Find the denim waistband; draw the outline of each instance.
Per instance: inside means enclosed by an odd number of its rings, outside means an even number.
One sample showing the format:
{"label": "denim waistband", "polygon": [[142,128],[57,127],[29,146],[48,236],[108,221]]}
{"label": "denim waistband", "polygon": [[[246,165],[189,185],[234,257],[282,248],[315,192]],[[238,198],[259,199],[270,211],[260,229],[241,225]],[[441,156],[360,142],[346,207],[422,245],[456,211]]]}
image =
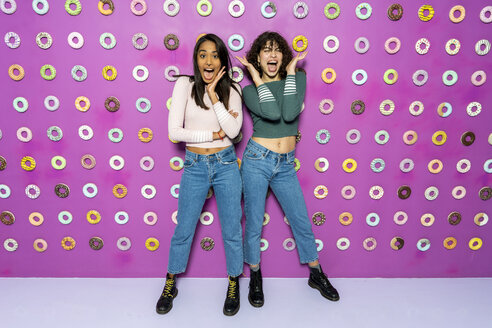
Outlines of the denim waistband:
{"label": "denim waistband", "polygon": [[227,148],[218,152],[212,154],[206,155],[198,154],[193,152],[186,149],[186,155],[185,153],[186,158],[194,159],[196,161],[206,161],[210,162],[212,161],[216,161],[231,155],[236,156],[234,146],[232,145]]}
{"label": "denim waistband", "polygon": [[289,161],[289,160],[293,160],[295,157],[295,149],[290,152],[286,153],[278,153],[271,150],[254,141],[253,139],[249,139],[246,149],[250,149],[253,148],[258,152],[262,153],[266,156],[264,157],[269,157],[271,158]]}

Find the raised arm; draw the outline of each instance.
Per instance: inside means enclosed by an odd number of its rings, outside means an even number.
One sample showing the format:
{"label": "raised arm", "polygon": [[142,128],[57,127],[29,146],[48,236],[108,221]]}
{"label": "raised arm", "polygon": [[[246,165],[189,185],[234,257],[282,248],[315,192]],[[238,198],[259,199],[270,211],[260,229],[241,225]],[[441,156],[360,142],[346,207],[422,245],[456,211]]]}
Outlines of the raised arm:
{"label": "raised arm", "polygon": [[281,115],[280,109],[276,100],[271,92],[265,84],[262,84],[256,88],[252,85],[245,87],[243,91],[243,95],[245,103],[249,110],[256,115],[264,119],[275,121],[280,119]]}
{"label": "raised arm", "polygon": [[297,118],[301,111],[304,99],[306,87],[306,77],[305,73],[300,71],[293,75],[287,75],[284,90],[284,100],[282,106],[282,116],[285,122],[289,122],[293,121]]}
{"label": "raised arm", "polygon": [[168,129],[169,135],[172,140],[191,143],[200,143],[213,141],[213,130],[195,130],[185,129],[184,126],[185,111],[188,99],[188,90],[190,83],[188,77],[180,77],[176,82],[173,90],[171,106],[168,118]]}

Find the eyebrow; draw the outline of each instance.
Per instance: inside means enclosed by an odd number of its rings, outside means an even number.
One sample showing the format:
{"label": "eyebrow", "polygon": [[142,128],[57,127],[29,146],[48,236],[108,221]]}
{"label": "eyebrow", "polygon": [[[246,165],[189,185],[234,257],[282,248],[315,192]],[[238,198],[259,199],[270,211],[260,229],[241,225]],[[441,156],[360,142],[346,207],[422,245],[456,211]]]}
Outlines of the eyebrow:
{"label": "eyebrow", "polygon": [[[200,50],[198,51],[200,52],[208,52],[206,50],[202,49]],[[212,53],[218,53],[218,51],[212,51]]]}

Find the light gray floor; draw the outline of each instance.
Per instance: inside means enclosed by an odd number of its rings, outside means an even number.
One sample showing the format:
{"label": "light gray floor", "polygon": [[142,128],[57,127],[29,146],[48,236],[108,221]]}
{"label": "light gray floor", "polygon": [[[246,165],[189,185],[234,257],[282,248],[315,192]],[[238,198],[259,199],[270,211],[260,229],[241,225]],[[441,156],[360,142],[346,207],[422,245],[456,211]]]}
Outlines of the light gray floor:
{"label": "light gray floor", "polygon": [[179,296],[175,299],[173,311],[166,315],[155,314],[155,303],[162,289],[163,279],[72,279],[0,278],[0,328],[47,327],[79,328],[112,327],[122,328],[131,327],[201,327],[205,328],[226,327],[339,327],[376,328],[476,327],[485,328],[492,327],[492,278],[468,279],[330,279],[341,293],[340,302],[331,302],[322,298],[317,291],[307,287],[307,279],[264,279],[265,304],[261,309],[253,308],[247,300],[248,278],[241,279],[241,309],[235,317],[226,317],[221,313],[227,285],[227,279],[200,279],[184,278],[178,280]]}

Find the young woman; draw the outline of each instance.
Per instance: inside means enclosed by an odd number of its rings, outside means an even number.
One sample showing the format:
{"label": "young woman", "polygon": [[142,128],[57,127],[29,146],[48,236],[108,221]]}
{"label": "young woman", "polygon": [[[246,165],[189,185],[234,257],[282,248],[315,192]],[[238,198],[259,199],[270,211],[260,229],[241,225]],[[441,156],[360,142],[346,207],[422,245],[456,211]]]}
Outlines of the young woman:
{"label": "young woman", "polygon": [[228,51],[222,40],[214,34],[206,34],[198,39],[193,54],[194,76],[180,76],[173,90],[171,107],[168,120],[169,135],[171,139],[186,142],[186,152],[184,164],[184,171],[181,178],[178,205],[177,225],[171,240],[168,267],[165,286],[156,306],[156,311],[160,314],[168,313],[178,292],[176,285],[176,275],[185,272],[197,223],[209,189],[213,187],[217,204],[225,250],[229,283],[223,310],[225,315],[235,315],[239,309],[239,283],[238,278],[243,269],[242,231],[241,222],[241,201],[242,183],[235,152],[231,139],[239,134],[242,123],[242,102],[239,85],[234,84],[227,73],[231,65]]}
{"label": "young woman", "polygon": [[308,264],[310,269],[309,286],[318,289],[323,297],[333,301],[339,300],[338,292],[330,283],[319,265],[317,249],[301,188],[294,167],[296,139],[299,118],[306,88],[306,76],[304,72],[296,71],[297,62],[306,58],[307,52],[293,56],[288,44],[282,36],[274,32],[265,32],[257,37],[245,58],[236,57],[247,69],[254,83],[245,87],[243,91],[243,98],[252,118],[254,132],[244,152],[241,169],[243,181],[244,205],[246,220],[244,252],[245,262],[249,264],[251,273],[248,298],[252,306],[261,307],[264,302],[260,265],[260,242],[265,210],[265,203],[268,187],[270,187],[278,200],[290,224],[296,242],[301,264]]}

